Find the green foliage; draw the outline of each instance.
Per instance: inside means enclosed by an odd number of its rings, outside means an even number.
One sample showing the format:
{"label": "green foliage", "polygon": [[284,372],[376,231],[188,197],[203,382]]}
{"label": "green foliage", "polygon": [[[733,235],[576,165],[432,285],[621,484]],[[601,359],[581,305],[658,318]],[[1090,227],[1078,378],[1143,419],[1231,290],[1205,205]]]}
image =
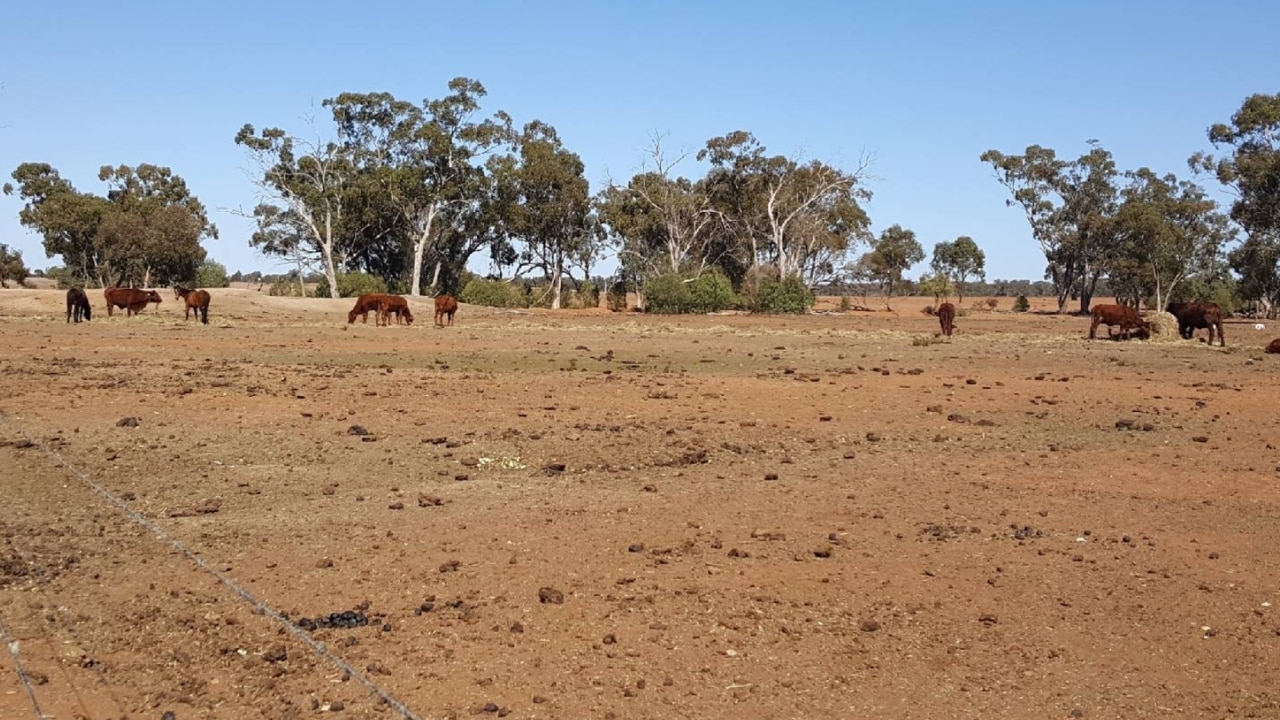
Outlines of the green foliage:
{"label": "green foliage", "polygon": [[1272,309],[1273,314],[1280,306],[1280,239],[1255,236],[1250,236],[1239,246],[1231,251],[1228,256],[1228,261],[1232,270],[1239,274],[1240,278],[1237,290],[1240,297],[1246,304],[1259,304]]}
{"label": "green foliage", "polygon": [[606,298],[606,302],[609,309],[614,312],[622,312],[627,310],[627,291],[625,282],[621,281],[615,281],[609,284]]}
{"label": "green foliage", "polygon": [[753,311],[767,313],[803,314],[809,311],[817,298],[799,277],[791,276],[781,280],[767,279],[761,282]]}
{"label": "green foliage", "polygon": [[513,283],[501,280],[475,277],[465,285],[458,298],[461,302],[476,305],[505,308],[520,308],[529,306],[529,301],[522,287]]}
{"label": "green foliage", "polygon": [[985,254],[969,236],[960,236],[955,241],[938,243],[933,250],[932,267],[936,274],[949,279],[953,285],[958,301],[962,302],[967,280],[972,277],[985,280]]}
{"label": "green foliage", "polygon": [[[101,167],[98,177],[109,185],[106,197],[79,192],[50,165],[41,163],[23,163],[11,175],[18,183],[17,191],[27,204],[18,215],[22,224],[42,234],[47,256],[59,255],[75,277],[100,283],[165,284],[192,277],[206,255],[200,241],[217,237],[217,228],[209,222],[204,207],[188,189],[184,180],[166,167],[152,165]],[[4,192],[11,195],[16,188],[6,183]]]}
{"label": "green foliage", "polygon": [[893,298],[894,289],[902,282],[903,273],[914,264],[924,259],[924,251],[915,237],[915,232],[895,224],[882,232],[879,238],[872,242],[872,251],[865,256],[865,264],[871,275],[880,285],[884,292],[886,298]]}
{"label": "green foliage", "polygon": [[225,266],[214,261],[206,260],[197,271],[196,276],[196,286],[202,288],[220,288],[229,287],[230,282]]}
{"label": "green foliage", "polygon": [[923,295],[933,295],[936,303],[940,303],[955,292],[950,279],[943,272],[933,272],[922,276],[917,286],[918,292]]}
{"label": "green foliage", "polygon": [[1098,282],[1102,276],[1115,246],[1113,220],[1118,208],[1117,169],[1110,153],[1091,140],[1089,152],[1072,161],[1059,160],[1053,150],[1036,145],[1028,146],[1023,156],[1007,155],[995,150],[984,152],[980,159],[994,168],[1000,181],[1013,196],[1009,204],[1021,207],[1025,213],[1035,238],[1043,249],[1047,262],[1046,277],[1053,282],[1061,313],[1070,297],[1079,296],[1082,310],[1087,311]]}
{"label": "green foliage", "polygon": [[10,282],[21,286],[28,276],[28,271],[23,261],[21,251],[12,250],[6,245],[0,242],[0,286],[7,287]]}
{"label": "green foliage", "polygon": [[66,267],[60,266],[52,266],[46,272],[46,277],[55,280],[59,289],[67,289],[77,286],[77,281]]}
{"label": "green foliage", "polygon": [[362,272],[338,272],[337,277],[337,295],[331,293],[327,279],[321,279],[316,290],[317,296],[342,297],[356,297],[369,293],[385,293],[389,291],[384,279]]}
{"label": "green foliage", "polygon": [[848,312],[852,307],[851,299],[848,294],[843,294],[840,296],[839,309],[842,312]]}
{"label": "green foliage", "polygon": [[1208,129],[1208,138],[1215,147],[1229,146],[1233,154],[1220,159],[1200,152],[1192,156],[1188,163],[1194,170],[1213,173],[1221,183],[1231,188],[1236,198],[1231,209],[1231,217],[1252,236],[1280,236],[1280,92],[1274,95],[1256,94],[1247,98],[1228,124],[1215,124]]}
{"label": "green foliage", "polygon": [[575,293],[575,302],[584,308],[599,308],[600,292],[598,287],[593,281],[587,280],[582,283]]}
{"label": "green foliage", "polygon": [[282,277],[273,281],[268,290],[269,296],[296,297],[301,297],[304,293],[303,287],[296,277]]}
{"label": "green foliage", "polygon": [[696,314],[721,311],[733,307],[737,301],[728,278],[717,272],[705,272],[695,278],[688,278],[680,274],[668,273],[648,278],[645,284],[646,305],[649,312],[664,314]]}
{"label": "green foliage", "polygon": [[1019,295],[1015,301],[1012,310],[1017,313],[1024,313],[1030,311],[1030,304],[1027,297],[1024,295]]}

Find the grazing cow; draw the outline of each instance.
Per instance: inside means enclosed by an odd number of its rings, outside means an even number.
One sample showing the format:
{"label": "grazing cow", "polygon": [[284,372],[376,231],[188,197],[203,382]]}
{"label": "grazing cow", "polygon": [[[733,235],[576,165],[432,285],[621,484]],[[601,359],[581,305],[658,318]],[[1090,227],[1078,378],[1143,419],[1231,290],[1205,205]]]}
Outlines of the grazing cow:
{"label": "grazing cow", "polygon": [[1091,311],[1092,322],[1089,333],[1089,339],[1095,339],[1097,327],[1102,323],[1108,326],[1108,336],[1111,336],[1111,329],[1112,325],[1119,325],[1121,332],[1120,337],[1127,340],[1132,329],[1145,338],[1150,336],[1150,323],[1141,319],[1136,309],[1127,306],[1102,304],[1094,306]]}
{"label": "grazing cow", "polygon": [[1216,330],[1220,346],[1225,347],[1225,335],[1223,331],[1223,312],[1218,304],[1210,302],[1204,303],[1170,303],[1167,308],[1168,312],[1177,318],[1179,325],[1179,334],[1185,339],[1191,339],[1195,329],[1208,329],[1209,333],[1208,343],[1212,346]]}
{"label": "grazing cow", "polygon": [[954,320],[956,313],[956,308],[952,303],[946,302],[938,306],[936,314],[940,322],[942,334],[951,338],[954,328]]}
{"label": "grazing cow", "polygon": [[82,288],[72,288],[67,291],[66,297],[67,313],[67,322],[71,323],[74,314],[74,322],[80,323],[82,318],[86,321],[91,320],[91,306],[88,297]]}
{"label": "grazing cow", "polygon": [[150,303],[160,304],[163,300],[155,290],[147,291],[130,288],[111,287],[104,289],[104,294],[107,304],[108,314],[112,317],[114,308],[125,308],[127,317],[141,312]]}
{"label": "grazing cow", "polygon": [[1280,337],[1271,341],[1268,345],[1265,351],[1266,353],[1275,354],[1280,354]]}
{"label": "grazing cow", "polygon": [[378,309],[378,325],[389,325],[391,313],[396,314],[398,326],[402,321],[408,325],[412,325],[413,317],[406,298],[398,295],[385,295],[382,299]]}
{"label": "grazing cow", "polygon": [[441,327],[446,326],[444,321],[447,316],[448,326],[452,325],[454,315],[459,307],[457,301],[454,297],[447,295],[440,295],[435,298],[435,311],[434,318],[436,326]]}
{"label": "grazing cow", "polygon": [[362,316],[362,324],[367,324],[368,312],[375,312],[375,320],[378,319],[379,306],[387,295],[384,293],[367,293],[358,297],[355,307],[349,312],[348,319],[349,324],[354,323],[357,316]]}
{"label": "grazing cow", "polygon": [[202,324],[208,324],[208,309],[211,298],[210,294],[204,290],[192,290],[179,285],[174,286],[175,298],[184,300],[185,306],[184,321],[190,318],[191,311],[195,310]]}

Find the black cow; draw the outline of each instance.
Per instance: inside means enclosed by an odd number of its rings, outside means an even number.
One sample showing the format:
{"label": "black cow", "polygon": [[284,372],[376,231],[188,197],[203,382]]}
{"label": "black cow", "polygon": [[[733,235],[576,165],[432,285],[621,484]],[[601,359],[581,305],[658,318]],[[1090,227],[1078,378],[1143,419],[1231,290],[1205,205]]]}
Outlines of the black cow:
{"label": "black cow", "polygon": [[72,288],[67,291],[66,297],[67,315],[67,322],[71,323],[74,316],[74,322],[79,323],[82,319],[86,321],[90,321],[92,312],[90,302],[84,290],[80,288]]}

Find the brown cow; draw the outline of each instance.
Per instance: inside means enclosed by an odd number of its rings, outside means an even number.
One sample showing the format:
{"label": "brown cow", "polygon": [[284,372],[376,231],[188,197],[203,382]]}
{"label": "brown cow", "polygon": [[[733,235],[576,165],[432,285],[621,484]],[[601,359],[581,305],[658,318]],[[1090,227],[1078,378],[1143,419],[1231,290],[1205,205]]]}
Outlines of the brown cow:
{"label": "brown cow", "polygon": [[435,298],[435,309],[434,320],[437,327],[445,327],[444,319],[447,315],[448,326],[452,325],[454,315],[459,307],[457,301],[454,297],[447,295],[440,295]]}
{"label": "brown cow", "polygon": [[378,310],[378,325],[389,325],[391,313],[396,314],[398,326],[402,321],[408,325],[412,325],[413,317],[406,298],[398,295],[385,295],[380,302]]}
{"label": "brown cow", "polygon": [[375,312],[375,321],[378,317],[379,307],[385,297],[387,297],[385,293],[367,293],[358,297],[355,307],[349,312],[348,319],[349,324],[354,323],[357,316],[362,316],[362,323],[367,324],[368,312]]}
{"label": "brown cow", "polygon": [[208,310],[211,298],[210,294],[204,290],[192,290],[180,285],[174,286],[175,298],[183,300],[185,305],[184,320],[190,319],[191,310],[195,310],[197,315],[203,324],[208,324]]}
{"label": "brown cow", "polygon": [[946,302],[938,306],[936,314],[940,322],[942,334],[948,337],[952,336],[953,330],[955,329],[954,320],[956,313],[956,308],[952,303]]}
{"label": "brown cow", "polygon": [[104,294],[107,304],[108,314],[112,317],[114,308],[125,308],[127,317],[141,312],[150,303],[160,304],[163,300],[155,290],[147,291],[138,289],[128,288],[109,287],[104,289]]}
{"label": "brown cow", "polygon": [[1272,354],[1280,354],[1280,337],[1271,341],[1266,348],[1265,352]]}
{"label": "brown cow", "polygon": [[1097,327],[1101,324],[1107,325],[1109,338],[1111,334],[1112,325],[1119,325],[1121,332],[1119,336],[1123,339],[1128,339],[1131,330],[1136,330],[1138,334],[1145,338],[1150,336],[1150,323],[1141,319],[1136,309],[1127,306],[1102,304],[1094,306],[1091,311],[1092,322],[1089,333],[1089,339],[1095,339]]}
{"label": "brown cow", "polygon": [[84,290],[80,288],[72,288],[67,291],[66,297],[67,313],[67,322],[70,323],[74,314],[74,322],[79,323],[82,318],[86,321],[90,321],[92,312],[90,302]]}
{"label": "brown cow", "polygon": [[1220,346],[1225,347],[1225,335],[1223,331],[1223,312],[1218,304],[1210,302],[1204,303],[1170,303],[1167,308],[1168,312],[1177,318],[1179,325],[1179,334],[1185,339],[1191,339],[1195,329],[1207,328],[1209,332],[1208,344],[1213,345],[1216,330]]}

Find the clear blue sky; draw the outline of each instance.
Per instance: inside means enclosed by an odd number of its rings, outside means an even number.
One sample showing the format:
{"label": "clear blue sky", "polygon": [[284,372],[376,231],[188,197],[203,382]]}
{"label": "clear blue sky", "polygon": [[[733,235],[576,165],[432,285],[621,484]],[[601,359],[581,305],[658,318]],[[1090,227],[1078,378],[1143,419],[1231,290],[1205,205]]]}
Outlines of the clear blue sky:
{"label": "clear blue sky", "polygon": [[[536,118],[556,126],[567,147],[583,157],[594,192],[611,177],[623,182],[637,170],[652,132],[666,133],[668,147],[696,150],[712,137],[739,129],[750,131],[773,153],[803,155],[850,168],[864,151],[875,155],[870,213],[876,233],[895,222],[914,230],[928,253],[935,243],[969,234],[987,251],[988,278],[1040,278],[1045,263],[1020,211],[1005,207],[1006,192],[977,157],[988,148],[1017,153],[1034,142],[1074,157],[1097,137],[1123,167],[1187,173],[1185,159],[1208,146],[1204,129],[1229,117],[1249,94],[1280,92],[1280,4],[1271,0],[1079,2],[1002,0],[889,2],[538,2],[234,1],[207,2],[55,1],[11,4],[0,23],[0,172],[5,180],[21,161],[49,162],[83,191],[105,192],[95,173],[104,164],[171,166],[209,208],[221,238],[206,245],[211,256],[235,271],[280,267],[247,247],[252,224],[224,210],[253,207],[256,195],[245,173],[250,163],[232,138],[244,122],[305,133],[308,113],[328,127],[320,101],[346,91],[385,91],[414,102],[444,94],[449,78],[466,75],[486,85],[485,111],[505,110],[520,124]],[[19,199],[0,196],[0,241],[22,250],[29,267],[49,266],[40,239],[18,224]],[[680,169],[694,177],[704,170],[691,162]]]}

